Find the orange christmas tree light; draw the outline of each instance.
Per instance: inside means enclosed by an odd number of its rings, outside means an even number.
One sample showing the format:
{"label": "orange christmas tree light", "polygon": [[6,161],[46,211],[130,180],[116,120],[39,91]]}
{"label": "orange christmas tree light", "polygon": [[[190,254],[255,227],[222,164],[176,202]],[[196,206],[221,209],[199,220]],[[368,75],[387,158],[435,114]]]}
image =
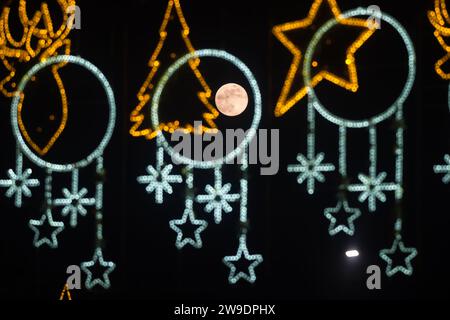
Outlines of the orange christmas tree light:
{"label": "orange christmas tree light", "polygon": [[[290,67],[275,109],[275,115],[279,118],[306,96],[308,88],[304,85],[294,93],[292,88],[295,77],[302,77],[298,74],[304,68],[300,68],[303,62],[303,51],[287,37],[286,32],[297,30],[304,30],[311,27],[316,19],[319,10],[324,3],[327,3],[333,16],[340,24],[365,29],[352,45],[348,48],[345,61],[348,69],[348,79],[325,70],[318,71],[311,80],[311,86],[315,88],[322,80],[327,80],[347,90],[356,92],[359,88],[357,70],[355,60],[355,53],[373,34],[377,29],[366,19],[353,18],[349,19],[344,19],[340,18],[341,12],[337,4],[336,0],[315,0],[311,7],[307,17],[301,20],[290,22],[275,26],[273,29],[273,33],[278,40],[292,53],[293,59]],[[316,61],[313,64],[316,69],[320,64]]]}
{"label": "orange christmas tree light", "polygon": [[[181,26],[181,36],[185,47],[188,53],[196,52],[189,38],[190,29],[186,21],[180,4],[180,0],[169,0],[162,24],[159,31],[160,38],[155,50],[152,54],[149,63],[150,71],[139,91],[137,95],[139,103],[131,113],[130,119],[133,124],[130,133],[133,137],[144,137],[150,140],[156,137],[159,131],[164,131],[172,133],[178,129],[182,129],[189,133],[194,132],[194,127],[190,124],[181,125],[179,120],[166,123],[161,123],[156,131],[151,128],[150,121],[146,121],[148,116],[145,107],[150,105],[152,98],[152,92],[156,84],[158,72],[162,67],[162,63],[159,58],[168,36],[167,28],[173,17],[176,17]],[[189,61],[189,66],[201,86],[203,91],[197,93],[198,98],[208,111],[202,114],[207,125],[199,128],[195,128],[195,133],[214,132],[217,128],[214,121],[220,115],[216,109],[209,101],[212,92],[198,68],[201,60],[197,58]]]}

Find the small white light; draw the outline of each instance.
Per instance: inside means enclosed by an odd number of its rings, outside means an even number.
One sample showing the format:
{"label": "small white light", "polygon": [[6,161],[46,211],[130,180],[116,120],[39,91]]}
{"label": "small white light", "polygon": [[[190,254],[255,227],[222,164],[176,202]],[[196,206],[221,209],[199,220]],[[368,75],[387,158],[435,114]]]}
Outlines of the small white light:
{"label": "small white light", "polygon": [[346,252],[346,256],[349,258],[351,258],[359,256],[359,254],[358,250],[350,250]]}

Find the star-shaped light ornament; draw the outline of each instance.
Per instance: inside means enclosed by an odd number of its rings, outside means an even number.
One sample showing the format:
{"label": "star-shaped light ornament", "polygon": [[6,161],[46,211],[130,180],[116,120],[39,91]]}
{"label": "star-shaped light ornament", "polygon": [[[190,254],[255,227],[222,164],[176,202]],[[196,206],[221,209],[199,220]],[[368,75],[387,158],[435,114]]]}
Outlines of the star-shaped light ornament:
{"label": "star-shaped light ornament", "polygon": [[310,195],[314,194],[315,190],[315,181],[324,182],[325,178],[322,172],[330,172],[335,170],[335,165],[327,163],[322,163],[325,157],[324,153],[321,153],[314,157],[308,158],[301,154],[300,153],[297,157],[298,164],[289,165],[287,169],[289,173],[299,173],[297,181],[300,185],[307,180],[307,190]]}
{"label": "star-shaped light ornament", "polygon": [[[53,249],[57,249],[58,245],[57,235],[64,230],[64,222],[55,222],[49,209],[48,209],[46,213],[42,215],[41,220],[30,220],[29,223],[30,228],[34,231],[35,235],[34,234],[33,245],[38,248],[45,244],[46,245]],[[52,230],[49,235],[42,236],[42,228],[46,228]]]}
{"label": "star-shaped light ornament", "polygon": [[[109,277],[109,274],[114,271],[116,265],[112,262],[108,262],[103,259],[103,254],[101,248],[96,248],[94,255],[91,261],[81,263],[81,269],[86,273],[87,277],[85,283],[86,288],[90,290],[97,285],[99,285],[105,289],[109,289],[111,285]],[[104,270],[101,277],[96,277],[91,269],[98,263]]]}
{"label": "star-shaped light ornament", "polygon": [[[228,280],[230,284],[235,284],[241,279],[248,281],[250,283],[254,283],[256,280],[255,268],[261,263],[263,262],[263,256],[258,254],[252,255],[249,254],[246,241],[246,234],[240,236],[239,247],[236,256],[228,256],[223,259],[225,265],[230,268],[230,272]],[[249,263],[248,268],[245,272],[238,269],[237,265],[241,260],[245,260]]]}
{"label": "star-shaped light ornament", "polygon": [[434,172],[437,174],[444,174],[442,180],[444,184],[448,184],[450,181],[450,155],[446,154],[444,157],[445,164],[441,165],[438,165],[434,166]]}
{"label": "star-shaped light ornament", "polygon": [[358,179],[363,183],[361,184],[348,185],[348,190],[351,192],[360,192],[358,199],[361,203],[368,201],[368,207],[370,212],[376,212],[376,204],[377,200],[382,202],[386,202],[387,198],[384,192],[389,191],[397,191],[400,186],[395,183],[389,183],[383,181],[387,178],[387,174],[384,172],[377,175],[374,174],[370,176],[359,174]]}
{"label": "star-shaped light ornament", "polygon": [[278,25],[273,28],[273,33],[278,40],[288,49],[293,56],[293,59],[276,105],[275,114],[278,118],[283,115],[307,95],[307,86],[302,81],[298,88],[294,88],[294,80],[303,79],[301,73],[303,69],[304,55],[309,43],[308,41],[304,42],[301,47],[288,37],[287,33],[295,31],[300,31],[304,33],[309,33],[312,38],[316,31],[314,25],[319,11],[322,7],[327,5],[331,13],[331,17],[336,19],[342,25],[362,29],[362,33],[358,37],[347,49],[345,63],[348,71],[348,75],[342,76],[334,74],[326,70],[321,68],[320,62],[314,61],[315,73],[311,80],[310,87],[316,87],[321,81],[326,80],[347,90],[356,92],[359,86],[355,55],[358,50],[373,34],[377,28],[370,19],[365,19],[351,18],[345,19],[341,18],[341,12],[337,4],[336,0],[315,0],[311,7],[307,17],[303,19]]}
{"label": "star-shaped light ornament", "polygon": [[[180,249],[189,244],[193,246],[194,248],[199,249],[203,246],[200,234],[207,228],[208,224],[205,220],[201,220],[195,219],[194,213],[192,210],[186,209],[181,219],[173,220],[169,221],[170,228],[177,233],[176,244],[176,248]],[[192,237],[185,237],[183,231],[187,227],[195,227],[194,236]]]}
{"label": "star-shaped light ornament", "polygon": [[221,223],[222,219],[222,212],[231,213],[233,209],[229,203],[238,201],[240,198],[240,194],[234,194],[230,193],[232,185],[229,183],[222,186],[222,179],[220,178],[215,180],[214,187],[208,184],[205,189],[206,194],[196,196],[196,201],[200,203],[206,203],[205,211],[209,213],[214,212],[214,219],[216,224]]}
{"label": "star-shaped light ornament", "polygon": [[78,183],[78,178],[72,180],[72,189],[70,192],[66,187],[62,191],[64,198],[56,199],[54,201],[54,206],[63,206],[61,213],[64,217],[70,214],[70,223],[71,227],[76,227],[78,222],[78,215],[86,216],[87,212],[84,206],[94,206],[96,201],[95,198],[86,198],[88,191],[85,187],[79,190]]}
{"label": "star-shaped light ornament", "polygon": [[[410,277],[413,273],[413,268],[411,263],[412,259],[416,257],[418,253],[416,248],[406,248],[399,233],[395,239],[391,248],[389,249],[384,249],[379,252],[380,257],[387,263],[386,274],[390,277],[400,272]],[[391,257],[397,254],[399,250],[404,256],[404,265],[394,265],[394,259]]]}
{"label": "star-shaped light ornament", "polygon": [[[343,199],[344,200],[340,200],[335,208],[329,208],[325,209],[324,214],[326,218],[331,221],[328,230],[331,237],[341,232],[343,232],[350,236],[354,236],[355,230],[354,221],[361,216],[361,211],[356,208],[350,208],[347,200]],[[342,217],[337,218],[339,214],[346,217],[346,224],[338,223],[338,221],[341,221]]]}
{"label": "star-shaped light ornament", "polygon": [[31,187],[36,187],[40,185],[39,180],[35,179],[29,179],[32,173],[32,169],[27,169],[23,170],[23,162],[18,160],[16,166],[16,170],[9,169],[7,172],[8,179],[4,179],[0,180],[0,187],[8,188],[5,195],[9,198],[15,196],[15,206],[19,208],[23,205],[23,196],[28,197],[32,197]]}
{"label": "star-shaped light ornament", "polygon": [[182,179],[181,175],[172,175],[171,172],[174,166],[170,164],[165,166],[161,170],[156,169],[151,165],[147,167],[147,171],[148,175],[140,176],[137,179],[138,183],[143,184],[147,184],[146,190],[148,194],[155,192],[155,202],[159,204],[163,204],[163,196],[164,192],[170,194],[174,193],[171,184],[178,183],[182,183]]}

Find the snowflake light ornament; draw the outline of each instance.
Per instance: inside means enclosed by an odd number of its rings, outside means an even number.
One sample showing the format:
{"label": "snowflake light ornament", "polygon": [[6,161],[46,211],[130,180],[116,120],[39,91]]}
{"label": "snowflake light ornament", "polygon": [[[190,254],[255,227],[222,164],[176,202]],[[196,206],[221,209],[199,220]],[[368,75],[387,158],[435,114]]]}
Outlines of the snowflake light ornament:
{"label": "snowflake light ornament", "polygon": [[209,213],[214,212],[214,220],[216,224],[221,223],[222,219],[222,212],[229,213],[233,210],[230,203],[238,201],[240,198],[240,194],[234,194],[230,193],[232,185],[229,183],[223,185],[222,179],[222,175],[219,168],[215,168],[215,180],[214,187],[208,184],[205,189],[206,194],[198,195],[195,200],[200,203],[206,203],[205,211]]}
{"label": "snowflake light ornament", "polygon": [[160,169],[156,168],[150,165],[147,167],[147,171],[148,175],[140,176],[137,179],[138,183],[143,184],[147,184],[146,190],[149,194],[155,192],[155,202],[159,204],[163,204],[163,196],[164,192],[170,194],[174,193],[171,184],[176,183],[182,183],[182,179],[181,175],[172,175],[171,172],[173,168],[173,165],[169,164]]}
{"label": "snowflake light ornament", "polygon": [[434,172],[437,174],[444,174],[442,181],[444,184],[448,184],[450,181],[450,155],[446,154],[444,157],[445,164],[443,165],[435,165],[434,168]]}
{"label": "snowflake light ornament", "polygon": [[361,184],[357,184],[351,185],[347,188],[351,192],[362,192],[358,198],[359,202],[365,202],[367,199],[368,203],[369,211],[373,212],[376,211],[376,201],[386,202],[387,198],[384,192],[389,191],[396,191],[399,187],[399,185],[395,183],[385,183],[384,180],[386,179],[387,175],[384,171],[376,176],[374,175],[368,176],[361,174],[358,175],[358,178],[361,182]]}
{"label": "snowflake light ornament", "polygon": [[329,172],[335,170],[335,165],[326,163],[324,164],[322,163],[325,157],[324,153],[319,153],[318,155],[308,159],[304,155],[300,154],[296,157],[299,164],[289,165],[288,168],[288,172],[293,173],[300,173],[297,180],[298,183],[301,184],[305,181],[307,181],[307,189],[309,194],[314,194],[315,188],[315,181],[324,183],[325,178],[322,172]]}
{"label": "snowflake light ornament", "polygon": [[71,227],[76,227],[78,223],[78,215],[84,216],[88,213],[84,206],[94,206],[96,202],[96,198],[86,198],[88,191],[86,188],[79,189],[78,183],[78,179],[79,171],[75,169],[72,173],[72,186],[70,192],[66,187],[62,191],[64,198],[55,199],[53,203],[55,207],[56,206],[63,206],[61,213],[64,217],[70,214],[70,223]]}
{"label": "snowflake light ornament", "polygon": [[9,179],[4,179],[0,180],[0,187],[8,188],[5,195],[9,198],[16,197],[14,202],[16,207],[20,208],[23,203],[23,196],[28,197],[32,197],[31,187],[38,187],[40,184],[39,180],[31,178],[32,170],[30,169],[23,169],[23,156],[19,149],[17,152],[16,167],[15,171],[9,169],[7,173]]}

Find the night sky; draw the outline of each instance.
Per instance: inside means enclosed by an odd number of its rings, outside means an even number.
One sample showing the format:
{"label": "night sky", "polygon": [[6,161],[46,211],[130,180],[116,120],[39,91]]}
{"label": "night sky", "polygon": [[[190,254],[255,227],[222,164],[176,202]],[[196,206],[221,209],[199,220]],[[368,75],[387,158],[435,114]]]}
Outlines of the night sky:
{"label": "night sky", "polygon": [[[414,275],[388,278],[384,272],[386,265],[378,256],[379,249],[390,247],[394,238],[395,207],[393,192],[387,193],[388,201],[378,205],[376,212],[368,212],[366,203],[360,205],[354,193],[348,198],[352,206],[360,208],[363,214],[356,222],[356,234],[352,237],[341,234],[334,237],[328,236],[328,221],[323,214],[324,208],[335,206],[340,177],[337,172],[327,173],[325,183],[317,183],[314,196],[308,195],[305,184],[297,185],[297,175],[286,172],[287,165],[294,163],[298,153],[306,154],[307,100],[303,99],[279,119],[274,116],[275,105],[293,56],[271,33],[272,26],[306,17],[313,0],[245,1],[180,0],[195,49],[213,48],[225,50],[242,60],[252,71],[261,89],[263,112],[260,128],[280,130],[280,170],[276,176],[261,176],[258,164],[250,167],[248,209],[250,224],[248,239],[249,251],[264,255],[264,262],[256,268],[257,281],[253,284],[242,281],[235,285],[228,285],[229,270],[222,262],[222,258],[236,253],[239,227],[238,206],[217,225],[201,204],[194,204],[197,217],[209,221],[209,228],[202,233],[204,247],[199,250],[189,247],[179,252],[174,245],[176,233],[169,228],[169,220],[180,218],[184,208],[184,184],[177,185],[162,205],[155,204],[154,194],[149,195],[136,180],[156,158],[155,141],[131,137],[129,115],[138,102],[136,95],[149,71],[148,62],[159,38],[159,30],[167,4],[166,0],[95,1],[78,0],[82,15],[82,29],[71,31],[72,54],[81,56],[96,65],[111,83],[117,103],[117,123],[112,140],[105,152],[106,179],[104,205],[105,259],[118,264],[111,276],[111,290],[73,291],[74,300],[120,298],[166,299],[268,299],[279,300],[336,299],[448,298],[449,279],[446,266],[450,218],[447,212],[450,190],[433,171],[433,165],[443,163],[443,157],[449,150],[450,117],[448,107],[448,83],[434,72],[434,63],[446,54],[435,38],[426,13],[434,7],[434,1],[342,0],[338,2],[342,11],[375,4],[402,24],[412,38],[417,57],[417,76],[411,93],[404,105],[406,134],[403,238],[406,245],[418,248],[419,254],[413,261]],[[3,196],[5,189],[0,188],[0,297],[57,299],[67,278],[66,267],[91,259],[93,253],[95,226],[94,211],[80,218],[78,227],[74,230],[55,208],[54,217],[66,222],[66,230],[59,235],[60,249],[34,248],[28,220],[40,218],[43,208],[43,189],[41,184],[20,210],[14,207],[14,201]],[[384,23],[356,54],[360,87],[356,94],[325,82],[318,86],[317,93],[324,105],[338,115],[352,119],[366,118],[382,112],[397,98],[406,80],[407,58],[405,47],[396,30]],[[107,103],[100,85],[85,70],[69,65],[61,72],[69,97],[69,120],[67,129],[45,158],[50,161],[72,161],[88,154],[98,143],[106,127]],[[44,73],[28,90],[29,108],[24,108],[23,119],[30,133],[42,145],[57,128],[61,113],[53,78]],[[162,103],[166,108],[161,117],[168,121],[178,119],[187,124],[202,117],[195,94],[201,89],[186,67],[167,87]],[[341,74],[345,73],[344,54],[359,32],[340,26],[325,36],[314,57],[328,70]],[[10,124],[10,98],[0,96],[0,179],[5,178],[8,168],[14,168],[16,147]],[[355,183],[358,173],[368,171],[368,129],[350,131],[348,146],[349,177]],[[214,94],[223,83],[236,82],[250,88],[237,69],[224,62],[206,58],[199,66]],[[394,128],[392,120],[379,126],[378,168],[392,177],[394,170]],[[317,116],[317,150],[326,154],[326,162],[338,163],[338,127]],[[163,69],[187,52],[179,35],[180,26],[173,20],[162,59]],[[218,128],[248,128],[254,106],[252,96],[249,109],[237,119],[218,118]],[[376,264],[383,270],[381,290],[368,291],[366,267]],[[204,186],[213,182],[213,171],[195,171],[195,192],[203,194]],[[80,171],[80,184],[93,191],[95,180],[95,165]],[[238,191],[239,167],[231,165],[223,168],[224,181],[233,183],[233,190]],[[70,183],[70,174],[57,174],[53,186],[56,196]],[[304,48],[314,32],[292,31],[292,38]],[[26,159],[25,164],[42,183],[46,173]],[[351,260],[344,255],[348,249],[359,249],[360,256]],[[326,9],[317,21],[316,29],[330,17]],[[0,2],[17,9],[18,0]],[[48,0],[50,8],[58,9],[53,0]],[[148,105],[144,113],[148,122],[150,111]],[[49,121],[49,115],[56,115],[57,121]],[[20,25],[12,32],[20,35]],[[174,171],[179,174],[183,167],[175,167]],[[29,70],[31,62],[20,70]]]}

